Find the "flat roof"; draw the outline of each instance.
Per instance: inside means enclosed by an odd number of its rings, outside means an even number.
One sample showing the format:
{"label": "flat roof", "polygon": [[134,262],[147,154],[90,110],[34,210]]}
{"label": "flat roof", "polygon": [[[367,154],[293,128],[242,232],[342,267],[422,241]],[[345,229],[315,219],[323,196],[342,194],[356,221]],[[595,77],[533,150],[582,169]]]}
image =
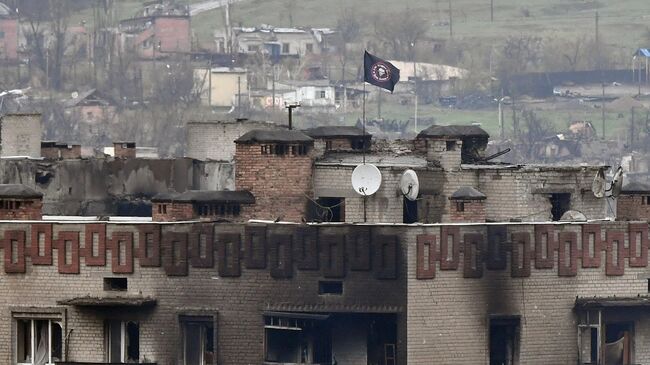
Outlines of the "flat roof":
{"label": "flat roof", "polygon": [[289,143],[293,142],[298,143],[302,143],[313,142],[313,139],[302,132],[297,130],[268,130],[254,129],[243,135],[235,141],[236,143],[249,144],[260,142],[284,142]]}

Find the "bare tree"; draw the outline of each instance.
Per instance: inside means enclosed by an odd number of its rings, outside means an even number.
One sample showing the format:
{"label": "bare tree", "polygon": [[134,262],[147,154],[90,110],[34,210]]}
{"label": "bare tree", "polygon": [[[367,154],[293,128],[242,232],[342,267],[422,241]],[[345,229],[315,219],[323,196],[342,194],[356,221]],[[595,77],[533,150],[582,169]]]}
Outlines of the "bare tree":
{"label": "bare tree", "polygon": [[346,69],[348,58],[347,45],[359,39],[361,34],[361,25],[353,10],[347,7],[341,14],[337,22],[337,29],[339,36],[339,52],[342,69],[341,77],[344,82],[346,78]]}
{"label": "bare tree", "polygon": [[384,46],[389,48],[392,52],[391,56],[400,59],[410,59],[414,58],[414,47],[419,40],[425,35],[429,28],[427,20],[419,14],[407,9],[403,11],[395,14],[379,15],[375,16],[374,25],[375,35],[382,41]]}

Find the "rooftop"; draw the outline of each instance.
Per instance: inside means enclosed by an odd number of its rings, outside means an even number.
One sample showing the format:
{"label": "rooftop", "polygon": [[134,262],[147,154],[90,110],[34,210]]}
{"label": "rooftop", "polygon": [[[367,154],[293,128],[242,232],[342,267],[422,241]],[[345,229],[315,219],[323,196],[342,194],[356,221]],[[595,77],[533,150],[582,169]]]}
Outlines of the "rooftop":
{"label": "rooftop", "polygon": [[452,125],[444,126],[438,125],[434,125],[422,131],[418,134],[417,138],[436,137],[480,137],[489,138],[489,135],[486,131],[479,127],[474,125]]}
{"label": "rooftop", "polygon": [[152,202],[169,201],[190,203],[199,202],[209,202],[232,203],[251,204],[255,203],[255,198],[249,191],[219,191],[197,190],[192,190],[182,193],[162,193],[157,195],[152,198]]}
{"label": "rooftop", "polygon": [[0,198],[42,198],[43,194],[27,186],[20,184],[0,184]]}
{"label": "rooftop", "polygon": [[[378,167],[419,168],[426,168],[431,166],[429,161],[427,161],[425,157],[410,154],[408,155],[396,155],[393,153],[374,153],[370,154],[367,154],[365,158],[366,163],[373,164]],[[362,163],[362,155],[359,153],[330,153],[318,160],[315,164],[322,166],[332,165],[335,166],[346,166],[355,167]]]}
{"label": "rooftop", "polygon": [[482,200],[486,199],[486,195],[474,188],[469,186],[463,186],[454,192],[449,199],[452,200],[466,200],[464,199],[473,200]]}
{"label": "rooftop", "polygon": [[650,191],[650,187],[649,185],[637,182],[630,182],[622,187],[621,192],[621,193],[626,194],[646,194]]}
{"label": "rooftop", "polygon": [[256,129],[248,132],[236,140],[235,143],[250,144],[261,142],[286,142],[284,143],[298,142],[302,143],[307,142],[313,142],[312,138],[300,131],[296,130],[264,130]]}
{"label": "rooftop", "polygon": [[[334,137],[353,137],[364,136],[363,130],[353,126],[322,126],[304,130],[303,132],[309,136],[313,138]],[[364,135],[367,137],[372,137],[367,133]]]}

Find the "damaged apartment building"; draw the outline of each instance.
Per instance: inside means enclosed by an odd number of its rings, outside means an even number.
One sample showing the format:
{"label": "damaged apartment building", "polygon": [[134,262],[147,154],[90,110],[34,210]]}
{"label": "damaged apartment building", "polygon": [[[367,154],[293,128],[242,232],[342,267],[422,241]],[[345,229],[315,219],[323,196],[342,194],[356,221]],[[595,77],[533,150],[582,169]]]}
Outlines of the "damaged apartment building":
{"label": "damaged apartment building", "polygon": [[[11,364],[111,364],[115,363],[176,364],[386,364],[638,364],[650,362],[650,332],[648,254],[648,186],[625,186],[619,198],[627,215],[610,211],[611,197],[596,198],[592,181],[606,166],[551,167],[495,163],[484,152],[489,136],[476,126],[432,126],[410,141],[380,141],[351,127],[320,127],[302,131],[240,120],[226,123],[197,123],[188,125],[188,159],[192,164],[213,163],[231,167],[193,174],[199,180],[211,174],[227,175],[228,187],[158,186],[154,195],[147,197],[151,214],[137,217],[43,215],[49,193],[27,181],[5,181],[0,187],[0,362]],[[351,171],[364,160],[379,167],[382,185],[374,195],[363,197],[351,188]],[[399,181],[408,169],[420,179],[417,200],[405,199]],[[140,159],[126,155],[101,162],[126,164]],[[115,164],[110,179],[125,178]],[[65,160],[48,159],[53,165]]]}

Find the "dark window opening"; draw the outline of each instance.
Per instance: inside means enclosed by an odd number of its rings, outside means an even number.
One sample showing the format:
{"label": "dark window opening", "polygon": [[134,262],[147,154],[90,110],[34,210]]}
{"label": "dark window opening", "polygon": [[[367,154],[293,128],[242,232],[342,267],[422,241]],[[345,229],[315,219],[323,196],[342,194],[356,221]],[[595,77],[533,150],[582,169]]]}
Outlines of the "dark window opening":
{"label": "dark window opening", "polygon": [[32,364],[34,357],[42,359],[46,363],[53,363],[62,359],[62,328],[60,323],[52,320],[22,319],[16,321],[16,342],[15,357],[18,363],[23,363]]}
{"label": "dark window opening", "polygon": [[105,278],[103,279],[104,285],[104,290],[107,291],[126,291],[128,288],[128,279],[126,278]]}
{"label": "dark window opening", "polygon": [[520,321],[519,317],[496,317],[490,318],[489,341],[490,365],[515,365],[519,363],[518,359],[519,349],[519,337]]}
{"label": "dark window opening", "polygon": [[325,144],[325,148],[327,151],[332,150],[332,141],[326,141]]}
{"label": "dark window opening", "polygon": [[128,322],[126,325],[126,341],[127,339],[126,348],[126,362],[138,361],[140,356],[139,349],[139,324],[134,322]]}
{"label": "dark window opening", "polygon": [[457,146],[457,142],[455,141],[446,141],[446,151],[455,151]]}
{"label": "dark window opening", "polygon": [[126,322],[118,320],[108,320],[105,324],[105,342],[107,358],[108,362],[116,363],[135,362],[139,362],[139,323],[131,321]]}
{"label": "dark window opening", "polygon": [[355,138],[351,140],[351,146],[353,150],[362,150],[366,149],[366,139],[364,138]]}
{"label": "dark window opening", "polygon": [[282,46],[282,53],[286,53],[285,54],[290,52],[290,44],[288,43],[283,43]]}
{"label": "dark window opening", "polygon": [[197,206],[199,216],[206,217],[218,215],[223,216],[237,216],[241,213],[241,208],[239,204],[205,204]]}
{"label": "dark window opening", "polygon": [[457,212],[464,212],[464,208],[465,208],[464,202],[456,202],[456,208]]}
{"label": "dark window opening", "polygon": [[405,197],[403,199],[403,223],[414,223],[418,222],[418,205],[416,200],[410,200]]}
{"label": "dark window opening", "polygon": [[183,365],[212,365],[215,363],[214,342],[214,327],[212,317],[182,317],[181,322],[183,333]]}
{"label": "dark window opening", "polygon": [[341,281],[319,281],[319,294],[322,295],[326,294],[333,295],[342,295],[343,293],[343,282]]}
{"label": "dark window opening", "polygon": [[265,361],[279,363],[308,364],[332,364],[331,337],[330,330],[326,321],[310,319],[299,319],[280,317],[265,317]]}
{"label": "dark window opening", "polygon": [[650,196],[643,196],[642,199],[643,204],[646,205],[650,205]]}
{"label": "dark window opening", "polygon": [[308,53],[312,53],[313,51],[313,44],[311,43],[307,43],[306,46],[306,52]]}
{"label": "dark window opening", "polygon": [[570,209],[571,201],[571,193],[554,193],[550,196],[549,200],[552,206],[551,210],[552,220],[555,221],[559,221],[564,213]]}
{"label": "dark window opening", "polygon": [[345,222],[345,198],[331,197],[323,197],[316,200],[316,204],[315,215],[311,221],[332,222]]}
{"label": "dark window opening", "polygon": [[616,323],[606,323],[605,328],[605,359],[607,359],[607,364],[630,365],[633,359],[632,347],[634,337],[633,324],[628,322],[620,322]]}

